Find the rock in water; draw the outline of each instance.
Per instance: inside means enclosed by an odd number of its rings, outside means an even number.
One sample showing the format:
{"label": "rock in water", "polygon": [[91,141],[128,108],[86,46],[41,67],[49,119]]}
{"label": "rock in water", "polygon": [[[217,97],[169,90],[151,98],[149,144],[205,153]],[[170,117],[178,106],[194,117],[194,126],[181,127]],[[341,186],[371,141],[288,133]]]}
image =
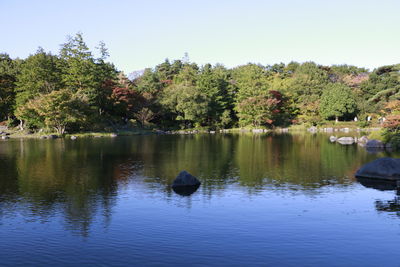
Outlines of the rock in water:
{"label": "rock in water", "polygon": [[337,142],[343,145],[350,145],[354,143],[354,138],[350,137],[341,137],[337,139]]}
{"label": "rock in water", "polygon": [[396,180],[400,179],[400,159],[385,157],[387,158],[380,158],[368,163],[363,166],[357,171],[355,175],[356,177],[371,178],[383,179],[390,180]]}
{"label": "rock in water", "polygon": [[175,179],[172,185],[172,187],[189,186],[198,186],[201,184],[199,180],[197,178],[185,171],[181,171]]}
{"label": "rock in water", "polygon": [[363,136],[358,139],[358,143],[367,143],[369,139],[368,138],[367,136]]}
{"label": "rock in water", "polygon": [[329,140],[330,138],[330,142],[336,142],[337,138],[338,137],[332,136],[330,136]]}

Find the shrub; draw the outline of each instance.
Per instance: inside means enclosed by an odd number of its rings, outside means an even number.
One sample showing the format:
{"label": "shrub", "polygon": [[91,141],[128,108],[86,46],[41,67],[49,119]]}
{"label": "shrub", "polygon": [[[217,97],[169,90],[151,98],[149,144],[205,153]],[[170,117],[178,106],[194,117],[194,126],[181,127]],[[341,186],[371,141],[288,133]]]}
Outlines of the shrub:
{"label": "shrub", "polygon": [[384,130],[380,130],[378,131],[373,131],[368,135],[368,139],[375,139],[383,142],[385,141],[387,132]]}
{"label": "shrub", "polygon": [[400,149],[400,134],[399,134],[392,136],[392,138],[390,140],[390,142],[393,148],[397,150],[398,149]]}

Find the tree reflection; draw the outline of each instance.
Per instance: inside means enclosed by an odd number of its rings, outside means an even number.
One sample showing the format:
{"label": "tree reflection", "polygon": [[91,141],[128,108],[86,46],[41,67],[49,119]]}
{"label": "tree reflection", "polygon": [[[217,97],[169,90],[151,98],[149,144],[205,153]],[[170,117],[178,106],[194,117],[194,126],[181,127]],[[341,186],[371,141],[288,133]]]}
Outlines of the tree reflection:
{"label": "tree reflection", "polygon": [[330,143],[327,136],[300,134],[265,135],[241,134],[226,134],[222,135],[194,135],[142,136],[110,139],[92,138],[72,140],[15,140],[0,143],[0,220],[4,211],[11,212],[17,207],[26,213],[41,220],[47,220],[56,214],[61,213],[64,219],[66,228],[83,236],[87,235],[94,220],[102,218],[106,224],[110,221],[118,195],[123,187],[134,183],[147,188],[149,192],[168,198],[174,197],[175,193],[186,196],[188,202],[195,191],[173,192],[170,186],[173,180],[181,170],[187,170],[201,180],[202,184],[195,194],[201,194],[209,198],[233,184],[243,188],[250,194],[255,194],[266,188],[270,189],[301,190],[311,194],[318,194],[318,188],[327,185],[338,184],[345,185],[351,183],[352,174],[360,165],[377,157],[356,146],[342,146]]}

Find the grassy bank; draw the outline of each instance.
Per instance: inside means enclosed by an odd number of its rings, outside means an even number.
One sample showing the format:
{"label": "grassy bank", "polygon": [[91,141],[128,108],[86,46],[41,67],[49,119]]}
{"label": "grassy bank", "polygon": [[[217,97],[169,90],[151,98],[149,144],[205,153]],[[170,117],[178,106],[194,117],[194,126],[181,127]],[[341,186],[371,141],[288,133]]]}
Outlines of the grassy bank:
{"label": "grassy bank", "polygon": [[[273,129],[264,127],[254,127],[232,128],[227,129],[211,130],[207,127],[176,130],[164,131],[153,128],[143,128],[137,127],[118,129],[114,131],[90,131],[65,134],[61,137],[70,138],[74,136],[78,138],[99,137],[131,136],[137,135],[160,134],[190,134],[213,133],[230,133],[253,132],[286,132],[307,131],[311,126],[307,124],[299,124],[297,125],[292,125],[287,128],[282,128],[278,127]],[[380,129],[380,125],[371,125],[363,129],[357,122],[339,122],[337,123],[326,123],[318,126],[319,131],[323,131],[324,128],[333,128],[333,131],[340,131],[347,128],[351,131],[361,130],[367,132],[373,129],[375,130]],[[10,138],[44,138],[53,135],[59,136],[56,132],[44,132],[21,131],[17,128],[13,128],[2,132],[7,134]]]}

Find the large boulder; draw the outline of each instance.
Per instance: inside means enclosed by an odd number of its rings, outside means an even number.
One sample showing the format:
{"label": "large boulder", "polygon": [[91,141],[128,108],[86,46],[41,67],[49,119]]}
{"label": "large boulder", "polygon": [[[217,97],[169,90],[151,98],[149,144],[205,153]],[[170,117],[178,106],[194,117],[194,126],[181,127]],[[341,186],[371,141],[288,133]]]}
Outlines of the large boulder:
{"label": "large boulder", "polygon": [[191,186],[199,186],[201,183],[197,178],[190,174],[186,171],[181,171],[178,175],[173,182],[172,187]]}
{"label": "large boulder", "polygon": [[394,158],[384,157],[386,158],[380,158],[368,163],[363,166],[356,172],[355,176],[365,178],[373,178],[391,180],[396,180],[400,179],[400,159]]}
{"label": "large boulder", "polygon": [[355,140],[354,139],[353,137],[341,137],[337,139],[337,142],[343,145],[349,145],[353,144]]}

